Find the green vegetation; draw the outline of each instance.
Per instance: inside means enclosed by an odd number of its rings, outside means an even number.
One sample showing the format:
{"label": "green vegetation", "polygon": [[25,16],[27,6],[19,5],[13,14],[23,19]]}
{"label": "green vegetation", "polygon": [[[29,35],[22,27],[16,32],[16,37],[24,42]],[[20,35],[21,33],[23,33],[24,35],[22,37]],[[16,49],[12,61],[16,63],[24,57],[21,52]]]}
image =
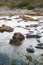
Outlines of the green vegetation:
{"label": "green vegetation", "polygon": [[43,56],[43,54],[40,55]]}
{"label": "green vegetation", "polygon": [[28,5],[27,8],[29,10],[36,8],[32,5]]}
{"label": "green vegetation", "polygon": [[15,60],[12,60],[10,65],[16,65],[16,64]]}
{"label": "green vegetation", "polygon": [[30,9],[30,10],[35,8],[31,3],[27,2],[23,2],[19,4],[18,7],[19,8],[23,8]]}
{"label": "green vegetation", "polygon": [[29,5],[31,3],[25,2],[23,2],[19,4],[18,7],[22,7],[21,8]]}
{"label": "green vegetation", "polygon": [[[26,60],[21,63],[21,65],[32,65],[30,64],[35,65],[43,65],[43,63],[36,60],[37,59],[31,58],[33,57],[29,55],[25,55],[26,59]],[[16,64],[15,60],[12,60],[11,63],[11,65],[16,65]]]}
{"label": "green vegetation", "polygon": [[14,9],[15,4],[16,3],[12,1],[11,3],[10,1],[10,7],[9,5],[10,9]]}
{"label": "green vegetation", "polygon": [[28,55],[25,55],[27,60],[29,60],[31,62],[32,61],[32,57],[30,55],[26,56]]}
{"label": "green vegetation", "polygon": [[26,57],[27,60],[22,63],[21,65],[32,65],[30,64],[35,65],[43,65],[43,63],[40,62],[35,59],[34,59],[29,55],[27,56]]}
{"label": "green vegetation", "polygon": [[42,7],[43,9],[43,0],[39,1],[41,0],[15,0],[17,1],[13,0],[0,0],[0,6],[6,6],[11,9],[18,8],[24,8],[28,9],[41,8]]}

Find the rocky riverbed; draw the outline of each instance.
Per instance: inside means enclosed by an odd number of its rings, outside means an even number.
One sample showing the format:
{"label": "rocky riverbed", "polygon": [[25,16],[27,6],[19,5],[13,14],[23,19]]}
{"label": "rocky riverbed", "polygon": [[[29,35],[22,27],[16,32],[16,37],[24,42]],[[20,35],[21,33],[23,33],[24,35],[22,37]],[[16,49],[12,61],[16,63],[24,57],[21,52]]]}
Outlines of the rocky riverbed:
{"label": "rocky riverbed", "polygon": [[[40,44],[43,44],[43,16],[31,16],[31,15],[24,15],[25,17],[23,17],[23,14],[21,18],[20,15],[15,15],[10,17],[10,16],[0,16],[0,28],[1,28],[0,30],[0,53],[3,53],[6,54],[10,58],[10,61],[12,58],[15,59],[17,61],[17,65],[20,65],[19,60],[21,62],[26,60],[25,55],[28,55],[28,54],[31,55],[34,59],[37,59],[39,62],[43,62],[43,60],[41,60],[41,57],[40,54],[43,54],[43,45],[42,46],[38,45],[40,43]],[[27,48],[29,48],[30,45],[33,47],[34,50],[34,53],[31,53],[26,50]],[[2,28],[1,27],[4,27],[4,32],[1,32],[1,30]],[[29,17],[32,18],[30,22],[30,19],[28,19]],[[41,48],[37,48],[37,47],[41,47]],[[0,59],[0,61],[2,60]],[[24,18],[25,18],[25,21]],[[12,43],[12,42],[14,42]],[[23,18],[22,17],[23,17]],[[27,19],[28,19],[28,20]],[[34,21],[33,21],[34,20]],[[6,30],[7,29],[7,30]],[[11,31],[10,30],[11,30]],[[9,31],[10,31],[10,32]],[[11,43],[11,44],[10,44]],[[31,48],[30,48],[31,49]],[[39,59],[40,59],[40,60]],[[18,60],[18,61],[17,60]],[[7,64],[6,65],[7,65]]]}

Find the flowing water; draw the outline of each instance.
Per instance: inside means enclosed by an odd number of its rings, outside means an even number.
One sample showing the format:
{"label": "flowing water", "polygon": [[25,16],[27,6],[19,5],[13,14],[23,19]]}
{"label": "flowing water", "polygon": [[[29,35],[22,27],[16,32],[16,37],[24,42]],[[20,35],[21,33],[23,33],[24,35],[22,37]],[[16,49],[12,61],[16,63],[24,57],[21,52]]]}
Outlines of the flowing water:
{"label": "flowing water", "polygon": [[[21,20],[23,19],[19,18],[19,15],[15,15],[17,16],[8,17],[10,16],[1,16],[0,19],[3,18],[11,19],[11,21],[0,20],[0,26],[5,25],[10,26],[15,29],[14,30],[13,32],[5,32],[1,33],[0,31],[0,57],[2,52],[2,54],[6,54],[5,57],[7,54],[8,57],[16,60],[17,64],[18,65],[20,65],[20,62],[24,61],[26,59],[25,56],[26,55],[30,54],[30,55],[38,60],[40,59],[39,55],[43,53],[43,49],[36,49],[35,47],[38,43],[36,39],[37,38],[29,38],[27,39],[25,34],[29,33],[29,30],[24,28],[26,27],[24,26],[29,25],[39,24],[41,25],[36,28],[34,27],[31,28],[31,27],[28,28],[32,31],[34,31],[34,34],[40,33],[40,34],[42,37],[41,36],[40,40],[43,44],[43,33],[42,34],[43,30],[43,29],[41,29],[43,26],[43,16],[29,16],[32,17],[35,19],[37,19],[38,17],[39,21],[35,22],[31,21],[25,22]],[[15,32],[19,32],[23,34],[25,36],[25,40],[23,40],[21,45],[19,46],[15,46],[14,44],[14,46],[9,44],[10,40],[11,38],[12,40],[12,37]],[[33,54],[27,52],[26,50],[30,44],[31,45],[34,47],[35,51],[35,53],[31,53]],[[7,63],[4,65],[9,65]],[[22,27],[17,27],[17,26],[21,26]],[[37,29],[39,31],[34,30]],[[5,58],[3,59],[7,61]],[[17,22],[20,21],[22,22]],[[0,60],[1,62],[1,57]],[[3,55],[3,57],[4,57],[4,56]],[[2,60],[2,62],[3,62],[3,61]]]}

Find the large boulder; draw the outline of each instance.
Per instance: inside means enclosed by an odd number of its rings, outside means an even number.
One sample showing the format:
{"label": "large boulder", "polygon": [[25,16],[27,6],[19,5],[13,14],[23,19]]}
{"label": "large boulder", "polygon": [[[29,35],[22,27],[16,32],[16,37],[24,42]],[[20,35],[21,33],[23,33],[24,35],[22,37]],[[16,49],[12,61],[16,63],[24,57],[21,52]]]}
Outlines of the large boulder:
{"label": "large boulder", "polygon": [[16,38],[17,39],[21,41],[22,39],[23,41],[25,37],[23,37],[25,36],[20,33],[14,33],[13,39],[15,36]]}
{"label": "large boulder", "polygon": [[21,41],[25,39],[25,37],[20,33],[14,33],[14,34],[11,40],[10,39],[10,44],[12,44],[16,46],[20,46],[21,45]]}

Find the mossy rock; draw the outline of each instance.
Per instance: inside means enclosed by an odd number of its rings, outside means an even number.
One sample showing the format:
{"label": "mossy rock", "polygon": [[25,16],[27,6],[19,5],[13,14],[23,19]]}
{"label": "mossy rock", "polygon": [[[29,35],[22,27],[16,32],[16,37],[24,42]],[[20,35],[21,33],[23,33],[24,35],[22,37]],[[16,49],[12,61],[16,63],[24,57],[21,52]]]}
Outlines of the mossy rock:
{"label": "mossy rock", "polygon": [[20,41],[16,41],[18,42],[10,42],[9,44],[16,46],[19,46],[23,43]]}

